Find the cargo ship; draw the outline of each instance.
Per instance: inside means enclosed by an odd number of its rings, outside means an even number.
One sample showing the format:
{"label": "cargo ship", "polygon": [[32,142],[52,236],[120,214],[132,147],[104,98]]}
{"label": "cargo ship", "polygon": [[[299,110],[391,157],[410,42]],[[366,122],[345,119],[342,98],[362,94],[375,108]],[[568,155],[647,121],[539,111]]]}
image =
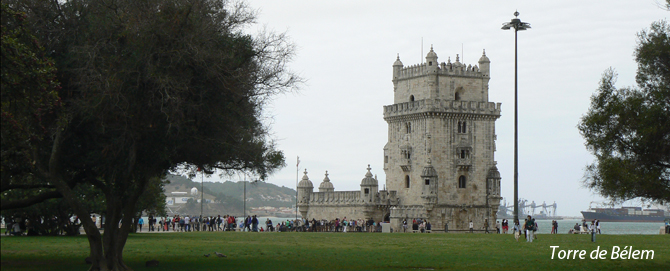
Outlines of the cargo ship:
{"label": "cargo ship", "polygon": [[602,222],[663,222],[666,220],[670,220],[670,212],[659,209],[643,209],[640,207],[622,207],[620,208],[589,208],[589,210],[581,212],[586,221],[590,221],[596,219]]}

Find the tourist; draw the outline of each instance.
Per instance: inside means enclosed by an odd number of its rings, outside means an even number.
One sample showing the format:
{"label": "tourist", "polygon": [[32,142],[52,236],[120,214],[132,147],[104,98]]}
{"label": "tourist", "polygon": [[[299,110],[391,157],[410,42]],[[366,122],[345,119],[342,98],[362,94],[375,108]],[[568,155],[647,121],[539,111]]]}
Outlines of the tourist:
{"label": "tourist", "polygon": [[259,223],[257,218],[255,214],[251,220],[252,228],[253,233],[258,231],[258,223]]}
{"label": "tourist", "polygon": [[423,223],[419,224],[419,231],[420,233],[424,233],[425,229],[425,222],[421,222]]}
{"label": "tourist", "polygon": [[475,232],[474,231],[474,225],[472,220],[470,220],[469,225],[470,234],[471,233]]}
{"label": "tourist", "polygon": [[428,231],[432,231],[432,227],[430,222],[426,221],[426,230]]}
{"label": "tourist", "polygon": [[191,220],[189,216],[187,214],[184,218],[185,230],[186,232],[190,232],[191,231],[190,224],[190,220]]}
{"label": "tourist", "polygon": [[139,231],[142,232],[142,228],[144,223],[144,220],[141,216],[138,221]]}
{"label": "tourist", "polygon": [[406,232],[407,226],[407,219],[405,218],[402,223],[403,223],[403,232]]}
{"label": "tourist", "polygon": [[218,215],[216,221],[216,231],[220,231],[222,230],[221,225],[223,220],[222,219],[220,215]]}
{"label": "tourist", "polygon": [[502,226],[504,235],[505,234],[509,233],[508,232],[508,221],[507,219],[503,219]]}
{"label": "tourist", "polygon": [[527,228],[526,224],[528,223],[528,219],[526,218],[524,221],[522,228],[523,229],[524,237],[527,241],[528,240],[527,233]]}
{"label": "tourist", "polygon": [[533,236],[535,225],[535,220],[529,215],[528,214],[525,225],[526,233],[526,238],[527,242],[532,242],[534,238]]}
{"label": "tourist", "polygon": [[345,216],[342,221],[343,231],[345,233],[347,232],[348,222]]}
{"label": "tourist", "polygon": [[597,233],[600,234],[601,234],[601,232],[600,221],[598,220],[596,220],[596,225]]}
{"label": "tourist", "polygon": [[591,240],[592,242],[596,242],[596,231],[597,233],[596,224],[595,225],[596,221],[597,220],[593,220],[591,224],[590,223],[589,228],[591,235]]}
{"label": "tourist", "polygon": [[496,233],[499,234],[501,233],[500,228],[500,222],[498,221],[496,221]]}
{"label": "tourist", "polygon": [[538,239],[537,237],[536,230],[537,232],[539,228],[537,223],[534,218],[533,221],[533,237],[536,241]]}
{"label": "tourist", "polygon": [[164,222],[162,217],[161,220],[159,222],[159,226],[158,231],[160,232],[162,230]]}
{"label": "tourist", "polygon": [[488,219],[485,219],[483,228],[485,229],[485,233],[489,233],[489,224]]}
{"label": "tourist", "polygon": [[517,243],[520,235],[521,228],[520,230],[519,220],[515,220],[514,223],[513,230],[515,241],[516,239]]}

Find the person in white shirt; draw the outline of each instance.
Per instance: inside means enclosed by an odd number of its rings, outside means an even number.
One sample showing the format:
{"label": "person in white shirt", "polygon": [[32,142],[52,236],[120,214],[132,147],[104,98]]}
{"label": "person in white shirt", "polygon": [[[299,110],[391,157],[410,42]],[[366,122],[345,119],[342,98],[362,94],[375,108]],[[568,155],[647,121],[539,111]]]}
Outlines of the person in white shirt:
{"label": "person in white shirt", "polygon": [[188,215],[184,217],[185,227],[185,231],[190,231],[190,218]]}
{"label": "person in white shirt", "polygon": [[472,219],[469,223],[470,234],[471,233],[473,233],[474,225],[472,221]]}

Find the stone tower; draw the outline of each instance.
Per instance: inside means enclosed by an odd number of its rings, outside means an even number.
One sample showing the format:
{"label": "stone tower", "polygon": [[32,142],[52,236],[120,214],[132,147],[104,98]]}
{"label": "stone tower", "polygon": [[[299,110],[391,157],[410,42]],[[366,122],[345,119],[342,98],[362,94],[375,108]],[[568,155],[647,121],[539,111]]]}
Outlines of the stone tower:
{"label": "stone tower", "polygon": [[424,63],[405,67],[398,57],[393,65],[394,104],[384,107],[384,118],[388,124],[388,141],[384,148],[384,167],[388,191],[396,191],[400,204],[391,209],[390,217],[393,228],[399,228],[402,219],[427,218],[435,229],[443,229],[447,223],[450,230],[467,229],[470,219],[475,223],[475,227],[481,229],[485,220],[492,221],[489,225],[493,227],[500,202],[500,177],[494,157],[496,136],[495,131],[495,122],[500,116],[501,104],[489,102],[488,97],[490,75],[489,70],[490,61],[484,52],[478,62],[479,67],[460,63],[458,54],[455,62],[438,63],[438,57],[432,47]]}

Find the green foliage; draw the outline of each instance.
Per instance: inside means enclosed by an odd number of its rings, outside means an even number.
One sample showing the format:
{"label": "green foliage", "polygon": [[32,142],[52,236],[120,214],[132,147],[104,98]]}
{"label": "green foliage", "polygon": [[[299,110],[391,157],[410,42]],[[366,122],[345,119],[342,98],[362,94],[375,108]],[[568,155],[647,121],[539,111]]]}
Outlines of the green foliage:
{"label": "green foliage", "polygon": [[638,46],[635,52],[638,69],[636,80],[638,87],[615,88],[616,74],[611,68],[604,73],[597,91],[591,98],[591,106],[587,114],[583,116],[578,127],[586,142],[587,149],[595,155],[597,160],[586,168],[585,181],[586,186],[615,201],[623,201],[636,198],[664,203],[670,202],[670,27],[666,21],[654,22],[650,29],[641,32],[638,36]]}

